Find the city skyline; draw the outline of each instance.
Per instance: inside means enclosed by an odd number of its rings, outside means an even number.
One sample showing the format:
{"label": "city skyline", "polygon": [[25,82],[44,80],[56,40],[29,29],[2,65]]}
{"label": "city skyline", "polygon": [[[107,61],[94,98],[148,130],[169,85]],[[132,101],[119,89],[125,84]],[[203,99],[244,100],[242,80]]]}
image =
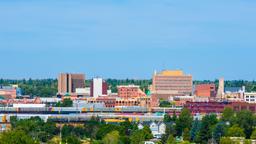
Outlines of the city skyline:
{"label": "city skyline", "polygon": [[251,0],[243,1],[205,1],[201,0],[193,1],[156,1],[152,0],[146,1],[125,1],[112,0],[107,2],[99,0],[93,1],[40,1],[32,1],[26,0],[22,2],[16,1],[0,1],[0,51],[2,62],[0,73],[0,78],[12,79],[33,78],[56,78],[60,72],[85,73],[87,78],[97,77],[124,79],[128,78],[143,79],[151,79],[155,70],[160,71],[164,69],[181,69],[187,74],[193,74],[193,80],[213,80],[223,77],[228,80],[256,80],[256,69],[254,65],[254,53],[256,52],[255,29],[256,2]]}

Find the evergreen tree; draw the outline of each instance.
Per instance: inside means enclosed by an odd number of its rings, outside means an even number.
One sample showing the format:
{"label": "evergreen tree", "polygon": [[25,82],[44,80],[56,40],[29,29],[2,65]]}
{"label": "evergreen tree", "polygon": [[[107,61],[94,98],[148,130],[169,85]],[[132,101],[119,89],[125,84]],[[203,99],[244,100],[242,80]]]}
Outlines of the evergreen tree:
{"label": "evergreen tree", "polygon": [[190,130],[192,124],[193,118],[189,110],[185,108],[181,111],[181,115],[180,113],[179,117],[176,121],[176,131],[178,136],[182,136],[182,132],[183,133],[185,128],[188,128]]}

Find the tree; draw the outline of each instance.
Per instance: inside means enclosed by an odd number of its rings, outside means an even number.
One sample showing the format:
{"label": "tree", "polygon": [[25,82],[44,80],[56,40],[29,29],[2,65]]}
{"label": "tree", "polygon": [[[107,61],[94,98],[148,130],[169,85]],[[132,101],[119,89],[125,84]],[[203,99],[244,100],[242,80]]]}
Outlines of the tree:
{"label": "tree", "polygon": [[134,132],[133,132],[130,138],[131,142],[131,144],[139,144],[143,142],[144,140],[145,142],[145,136],[143,130],[138,130]]}
{"label": "tree", "polygon": [[256,128],[252,133],[251,137],[249,138],[253,139],[256,139]]}
{"label": "tree", "polygon": [[188,141],[190,141],[190,136],[189,129],[187,128],[185,128],[183,134],[183,140]]}
{"label": "tree", "polygon": [[73,106],[73,102],[70,98],[66,98],[61,102],[59,102],[55,105],[58,107],[72,107]]}
{"label": "tree", "polygon": [[96,134],[96,139],[102,139],[104,136],[112,131],[117,130],[121,130],[121,128],[119,126],[115,125],[107,124],[103,124],[105,125],[101,125],[98,130]]}
{"label": "tree", "polygon": [[109,133],[103,138],[103,143],[106,144],[118,144],[119,142],[120,136],[118,131],[113,131]]}
{"label": "tree", "polygon": [[14,121],[11,122],[12,125],[12,129],[15,129],[24,131],[25,133],[29,135],[34,139],[38,140],[42,142],[45,142],[50,139],[59,132],[58,131],[58,130],[55,124],[56,123],[50,122],[46,122],[46,123],[39,117],[33,117],[29,119],[24,119],[18,120],[14,117],[10,119]]}
{"label": "tree", "polygon": [[166,122],[171,122],[172,120],[169,114],[165,114],[164,117],[164,118],[163,122],[168,123]]}
{"label": "tree", "polygon": [[222,137],[220,140],[220,144],[233,144],[234,142],[228,137]]}
{"label": "tree", "polygon": [[245,137],[245,135],[243,129],[241,128],[237,125],[233,125],[233,126],[229,128],[227,132],[227,136],[234,137]]}
{"label": "tree", "polygon": [[24,132],[25,131],[19,130],[11,130],[13,131],[9,131],[1,133],[0,138],[0,143],[3,144],[39,144],[39,142],[33,140],[32,137],[31,137]]}
{"label": "tree", "polygon": [[225,127],[227,127],[225,123],[226,122],[221,122],[217,123],[217,124],[214,129],[213,132],[214,139],[218,142],[219,142],[221,137],[225,135],[225,132],[227,128]]}
{"label": "tree", "polygon": [[137,130],[133,132],[130,138],[131,142],[131,144],[139,144],[146,140],[154,138],[153,137],[153,136],[149,127],[147,126],[143,126],[145,127],[141,130]]}
{"label": "tree", "polygon": [[185,128],[188,128],[190,130],[192,124],[193,118],[189,110],[185,108],[181,111],[181,114],[180,114],[178,119],[176,121],[176,131],[178,136],[182,136],[182,134]]}
{"label": "tree", "polygon": [[79,138],[73,135],[69,135],[69,136],[63,139],[62,141],[63,143],[72,144],[81,144],[81,142]]}
{"label": "tree", "polygon": [[225,108],[222,114],[221,121],[228,122],[232,122],[234,117],[234,112],[231,108],[227,107],[228,108]]}
{"label": "tree", "polygon": [[56,136],[54,137],[50,140],[46,143],[48,144],[60,144],[61,140],[59,136]]}
{"label": "tree", "polygon": [[167,139],[168,139],[169,135],[175,135],[176,133],[175,128],[173,123],[166,123],[166,130],[164,135],[162,135],[161,140],[161,141],[163,144],[166,143]]}
{"label": "tree", "polygon": [[172,121],[175,122],[176,122],[177,118],[176,112],[175,110],[172,117]]}
{"label": "tree", "polygon": [[200,130],[199,134],[198,139],[200,142],[201,143],[207,143],[210,138],[212,138],[213,134],[212,136],[213,132],[213,129],[215,125],[218,121],[216,115],[214,114],[210,114],[212,115],[207,115],[203,117]]}
{"label": "tree", "polygon": [[243,128],[244,132],[246,136],[246,138],[250,138],[251,134],[252,134],[253,128],[255,124],[254,119],[254,117],[251,111],[245,110],[241,110],[243,111],[238,112],[235,119],[235,123],[240,127]]}
{"label": "tree", "polygon": [[200,128],[200,122],[197,118],[194,122],[193,120],[191,131],[190,129],[190,132],[191,139],[194,143],[196,139],[197,134],[198,135]]}
{"label": "tree", "polygon": [[152,133],[149,127],[148,126],[144,126],[142,130],[143,130],[144,136],[146,140],[152,139],[153,137]]}
{"label": "tree", "polygon": [[163,100],[160,100],[159,108],[160,107],[170,107],[171,105],[171,103],[167,101]]}
{"label": "tree", "polygon": [[169,144],[176,144],[176,141],[174,137],[172,136],[174,135],[169,135],[169,136],[166,143]]}

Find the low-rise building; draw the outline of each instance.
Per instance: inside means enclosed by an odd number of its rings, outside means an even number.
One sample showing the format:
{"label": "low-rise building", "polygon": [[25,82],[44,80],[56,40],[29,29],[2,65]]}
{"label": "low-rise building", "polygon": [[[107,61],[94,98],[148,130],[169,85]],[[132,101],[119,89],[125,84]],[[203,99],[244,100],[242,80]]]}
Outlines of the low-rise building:
{"label": "low-rise building", "polygon": [[256,103],[256,92],[248,92],[244,93],[244,101],[250,103]]}
{"label": "low-rise building", "polygon": [[132,98],[145,97],[146,95],[140,88],[139,86],[133,85],[121,85],[123,86],[119,86],[117,87],[118,91],[118,96],[122,98]]}

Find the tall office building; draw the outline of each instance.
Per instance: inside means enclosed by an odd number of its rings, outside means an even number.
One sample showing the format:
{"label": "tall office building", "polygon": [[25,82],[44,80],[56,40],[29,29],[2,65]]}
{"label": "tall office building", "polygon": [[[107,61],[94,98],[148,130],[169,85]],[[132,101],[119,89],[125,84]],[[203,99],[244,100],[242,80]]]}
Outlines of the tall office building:
{"label": "tall office building", "polygon": [[217,97],[219,99],[223,99],[224,97],[224,78],[220,78],[219,80],[219,84],[218,88]]}
{"label": "tall office building", "polygon": [[192,76],[190,75],[186,75],[182,72],[184,71],[176,70],[166,70],[159,73],[157,73],[155,72],[153,76],[152,87],[152,94],[154,98],[154,96],[158,99],[163,99],[167,100],[172,96],[181,96],[192,95]]}
{"label": "tall office building", "polygon": [[91,83],[90,94],[91,96],[96,98],[102,95],[107,95],[107,91],[108,87],[106,82],[101,78],[93,78],[92,82]]}
{"label": "tall office building", "polygon": [[85,75],[83,74],[75,74],[65,73],[61,73],[58,78],[58,93],[60,94],[71,93],[75,93],[77,87],[78,88],[85,88]]}

